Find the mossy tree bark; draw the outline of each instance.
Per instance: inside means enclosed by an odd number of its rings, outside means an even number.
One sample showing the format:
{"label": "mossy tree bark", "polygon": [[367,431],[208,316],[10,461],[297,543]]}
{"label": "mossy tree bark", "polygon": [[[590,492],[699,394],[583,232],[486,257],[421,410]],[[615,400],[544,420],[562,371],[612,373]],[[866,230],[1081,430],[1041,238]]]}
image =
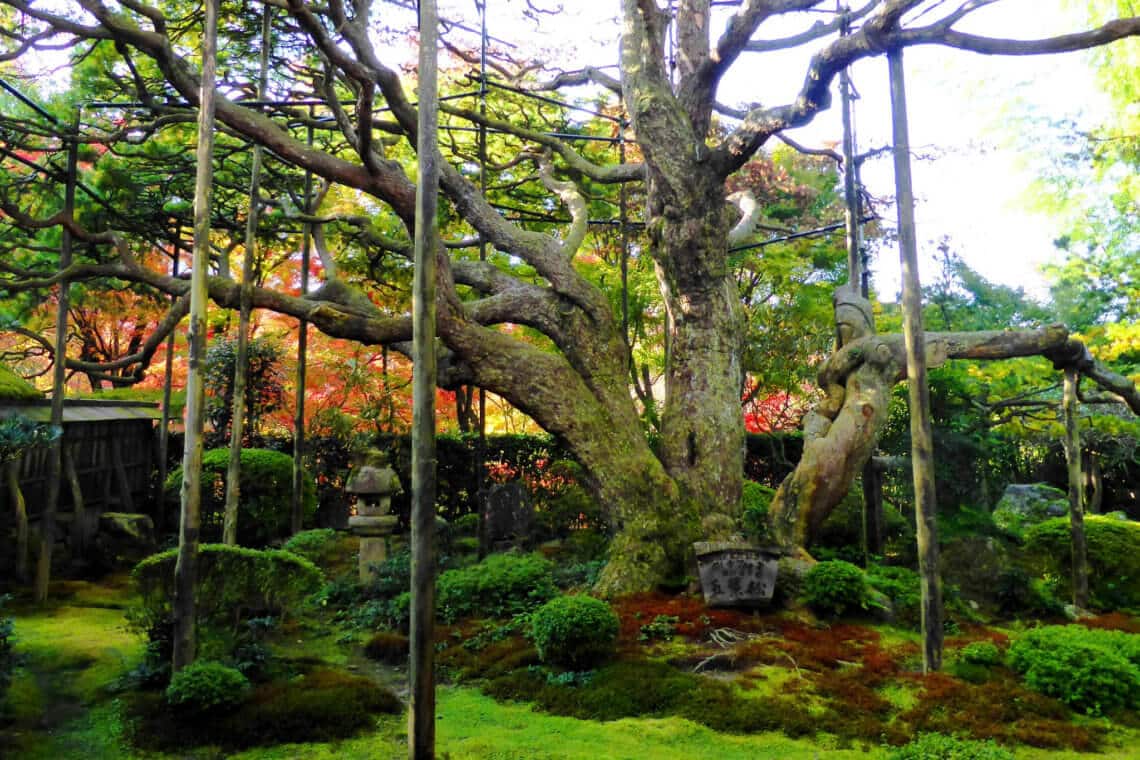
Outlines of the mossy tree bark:
{"label": "mossy tree bark", "polygon": [[[804,456],[774,495],[769,515],[773,534],[792,553],[810,547],[819,526],[849,490],[864,463],[870,457],[884,421],[891,387],[906,377],[906,360],[902,335],[858,336],[830,357],[821,370],[819,382],[827,395],[806,420]],[[1092,360],[1082,343],[1072,340],[1064,326],[1054,325],[1045,328],[964,333],[923,333],[928,367],[936,367],[948,359],[992,360],[1028,356],[1045,356],[1057,367],[1075,366],[1082,375],[1115,394],[1128,380]],[[1120,395],[1135,413],[1140,414],[1140,400]]]}

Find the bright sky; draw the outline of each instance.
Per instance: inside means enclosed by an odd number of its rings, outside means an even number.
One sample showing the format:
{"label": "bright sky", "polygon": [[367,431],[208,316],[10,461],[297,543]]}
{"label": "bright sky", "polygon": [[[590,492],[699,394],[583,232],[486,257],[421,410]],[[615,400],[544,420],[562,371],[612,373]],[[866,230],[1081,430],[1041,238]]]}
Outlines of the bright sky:
{"label": "bright sky", "polygon": [[[1017,117],[1032,113],[1058,118],[1071,117],[1092,125],[1104,103],[1095,91],[1084,53],[1028,57],[991,57],[934,47],[908,49],[906,56],[911,143],[917,152],[937,152],[939,158],[913,162],[918,238],[927,254],[944,235],[951,239],[953,248],[986,277],[1042,296],[1046,290],[1038,268],[1054,255],[1052,242],[1062,231],[1057,221],[1027,211],[1026,188],[1034,177],[1015,145]],[[565,66],[616,62],[620,4],[614,0],[532,0],[533,6],[559,8],[559,14],[526,18],[524,0],[486,0],[491,37],[520,44],[522,56],[542,55]],[[722,85],[720,101],[732,104],[789,102],[796,94],[815,44],[802,51],[745,55]],[[1061,0],[1006,0],[973,13],[959,28],[992,36],[1034,38],[1074,31],[1076,21],[1061,11]],[[856,128],[860,151],[890,144],[890,109],[885,58],[857,63],[852,76],[861,98],[856,107]],[[790,136],[808,145],[840,142],[840,114],[833,108]],[[889,155],[865,163],[863,179],[873,196],[893,198],[893,169]],[[889,300],[898,291],[898,254],[890,249],[878,255],[872,265],[879,296]],[[477,0],[440,0],[440,17],[460,21],[478,30]],[[760,38],[778,38],[803,30],[808,22],[801,14],[794,23],[772,22],[761,27]],[[380,4],[380,20],[395,27],[414,19],[414,12]],[[924,282],[933,276],[929,258],[922,259]],[[894,226],[894,207],[885,210],[885,223]]]}
{"label": "bright sky", "polygon": [[[1092,119],[1100,106],[1083,53],[1023,58],[993,57],[933,47],[908,49],[906,57],[911,143],[918,152],[938,152],[938,159],[913,162],[919,243],[929,255],[942,236],[951,238],[952,247],[987,278],[1043,295],[1046,289],[1038,268],[1053,256],[1053,241],[1062,231],[1057,223],[1027,210],[1026,190],[1034,176],[1013,144],[1019,130],[1013,124],[1016,117],[1029,114]],[[559,48],[571,47],[576,53],[614,47],[620,31],[614,0],[588,0],[567,4],[555,23],[545,19],[541,26],[511,18],[523,4],[518,0],[488,0],[491,35]],[[775,104],[791,101],[800,86],[812,47],[805,52],[746,55],[721,87],[722,103],[758,102]],[[1061,11],[1059,0],[1005,0],[980,10],[958,28],[999,37],[1036,38],[1074,31],[1075,20]],[[861,151],[890,144],[890,109],[885,58],[857,63],[852,74],[861,98],[856,107],[857,133]],[[838,111],[833,108],[790,136],[806,144],[838,143],[842,135]],[[889,154],[864,165],[864,181],[874,196],[887,199],[894,196],[892,163]],[[899,266],[895,250],[879,254],[873,264],[876,286],[884,300],[898,292]],[[441,0],[441,15],[478,24],[472,0]],[[802,16],[793,25],[765,25],[758,36],[772,39],[801,31],[807,25]],[[931,258],[922,259],[924,282],[932,278]],[[613,55],[589,57],[590,63],[613,61]],[[886,223],[894,227],[894,209],[885,209]]]}

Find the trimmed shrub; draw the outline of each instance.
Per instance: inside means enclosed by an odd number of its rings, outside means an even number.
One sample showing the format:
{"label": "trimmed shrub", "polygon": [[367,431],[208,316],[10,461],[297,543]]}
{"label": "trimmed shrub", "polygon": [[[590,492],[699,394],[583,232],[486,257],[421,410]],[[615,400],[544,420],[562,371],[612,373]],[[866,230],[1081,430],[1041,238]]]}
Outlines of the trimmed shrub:
{"label": "trimmed shrub", "polygon": [[440,575],[437,585],[437,614],[443,622],[451,623],[463,617],[506,617],[528,611],[557,595],[552,573],[553,565],[539,555],[493,554],[478,564],[465,568],[449,570]]}
{"label": "trimmed shrub", "polygon": [[324,558],[331,546],[337,540],[338,534],[334,529],[325,528],[302,531],[294,535],[282,545],[282,549],[302,557],[316,563]]}
{"label": "trimmed shrub", "polygon": [[747,479],[743,483],[742,497],[741,501],[742,509],[742,519],[744,535],[748,540],[758,544],[772,543],[768,522],[768,514],[771,500],[775,493],[774,489]]}
{"label": "trimmed shrub", "polygon": [[[1140,522],[1115,519],[1107,516],[1089,515],[1084,519],[1088,553],[1090,603],[1097,609],[1109,611],[1124,608],[1140,609]],[[1068,584],[1071,578],[1071,537],[1068,517],[1051,519],[1029,529],[1026,534],[1026,550],[1048,571],[1058,575]]]}
{"label": "trimmed shrub", "polygon": [[959,659],[967,663],[984,666],[994,666],[1000,664],[1002,659],[1001,651],[992,641],[975,641],[962,648],[958,655]]}
{"label": "trimmed shrub", "polygon": [[895,622],[902,626],[918,629],[921,623],[921,579],[917,572],[905,567],[893,566],[871,565],[866,572],[867,581],[872,588],[890,598],[892,602]]}
{"label": "trimmed shrub", "polygon": [[[260,550],[217,544],[204,544],[199,547],[198,575],[195,593],[195,611],[198,623],[234,629],[242,618],[286,614],[321,587],[321,572],[308,560],[283,550]],[[175,548],[148,557],[133,568],[132,578],[139,596],[139,604],[129,613],[134,627],[147,631],[171,619],[175,562],[179,551]]]}
{"label": "trimmed shrub", "polygon": [[889,760],[1015,760],[1012,752],[1000,747],[993,740],[983,741],[967,740],[936,733],[930,733],[921,735],[907,744],[892,751]]}
{"label": "trimmed shrub", "polygon": [[803,592],[805,601],[814,610],[819,613],[838,617],[848,613],[867,609],[869,602],[869,587],[866,575],[862,569],[841,559],[816,563],[805,575]]}
{"label": "trimmed shrub", "polygon": [[620,623],[615,612],[604,601],[586,596],[563,596],[551,600],[532,614],[530,633],[541,659],[545,662],[580,670],[591,668],[614,654]]}
{"label": "trimmed shrub", "polygon": [[[265,449],[242,449],[241,456],[240,497],[238,516],[238,544],[259,547],[289,535],[293,461],[290,455]],[[223,521],[229,448],[206,450],[202,459],[201,534],[205,540],[220,540]],[[312,476],[306,473],[303,479],[302,501],[304,520],[310,520],[317,509],[316,486]],[[169,502],[178,502],[183,476],[182,468],[178,467],[170,473],[164,485],[164,498]]]}
{"label": "trimmed shrub", "polygon": [[1095,629],[1074,625],[1041,627],[1027,632],[1011,645],[1008,659],[1010,666],[1024,677],[1026,684],[1035,691],[1054,697],[1076,709],[1095,715],[1122,707],[1134,707],[1140,698],[1140,635]]}
{"label": "trimmed shrub", "polygon": [[240,671],[217,662],[199,660],[189,665],[174,674],[165,692],[166,701],[173,707],[196,713],[214,712],[241,704],[247,696],[250,689],[250,682]]}

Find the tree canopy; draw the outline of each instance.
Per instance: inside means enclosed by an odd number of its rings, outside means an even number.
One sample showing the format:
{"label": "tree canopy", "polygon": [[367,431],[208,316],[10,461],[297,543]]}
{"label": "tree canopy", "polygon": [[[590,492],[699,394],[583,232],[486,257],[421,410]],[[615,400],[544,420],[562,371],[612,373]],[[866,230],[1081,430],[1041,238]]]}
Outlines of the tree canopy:
{"label": "tree canopy", "polygon": [[[760,235],[794,233],[787,220],[822,221],[835,200],[832,169],[762,153],[767,142],[831,106],[831,83],[846,65],[901,47],[934,44],[993,56],[1057,53],[1105,45],[1140,33],[1140,18],[1111,15],[1067,35],[1037,40],[997,39],[959,29],[985,2],[871,0],[843,13],[818,0],[741,0],[737,2],[624,0],[615,4],[622,36],[610,59],[575,68],[540,62],[508,44],[472,45],[461,23],[444,23],[443,44],[453,59],[439,142],[438,347],[441,385],[486,387],[565,442],[620,527],[600,586],[608,591],[644,588],[683,571],[693,539],[725,537],[739,509],[743,463],[742,398],[749,394],[746,371],[785,387],[801,381],[786,355],[825,351],[827,329],[789,339],[781,320],[820,317],[822,292],[844,280],[833,246],[745,248]],[[267,97],[254,100],[260,5],[222,3],[213,248],[208,290],[217,307],[237,308],[240,286],[229,258],[239,248],[252,143],[268,152],[261,194],[265,251],[253,307],[307,320],[330,337],[410,351],[411,321],[405,294],[414,224],[416,109],[408,90],[413,77],[400,2],[275,2]],[[62,278],[174,297],[147,337],[112,360],[67,359],[76,370],[144,372],[158,344],[185,312],[189,283],[171,272],[170,259],[184,248],[194,111],[200,94],[196,51],[202,11],[196,4],[78,1],[50,5],[2,0],[4,73],[31,71],[48,51],[69,50],[70,87],[52,100],[56,121],[8,100],[1,124],[6,175],[0,195],[5,253],[0,269],[9,320],[25,317],[44,291]],[[822,368],[831,410],[815,419],[829,458],[843,464],[833,483],[810,456],[798,480],[777,496],[777,512],[798,525],[811,525],[877,437],[877,426],[848,425],[857,394],[842,392],[853,382],[876,385],[876,404],[899,374],[899,340],[858,331]],[[765,54],[801,45],[815,50],[794,99],[783,103],[721,103],[720,86],[736,67],[785,78]],[[945,355],[978,358],[1061,351],[1069,334],[1058,328],[981,336],[955,333],[934,342]],[[61,215],[58,152],[64,138],[83,143],[83,207],[73,216]],[[296,279],[297,229],[313,223],[320,286],[302,294]],[[63,225],[80,241],[77,261],[67,272],[57,271],[54,241]],[[840,290],[848,320],[864,308]],[[314,197],[303,197],[306,173],[318,181]],[[770,36],[788,24],[800,26],[790,37]]]}

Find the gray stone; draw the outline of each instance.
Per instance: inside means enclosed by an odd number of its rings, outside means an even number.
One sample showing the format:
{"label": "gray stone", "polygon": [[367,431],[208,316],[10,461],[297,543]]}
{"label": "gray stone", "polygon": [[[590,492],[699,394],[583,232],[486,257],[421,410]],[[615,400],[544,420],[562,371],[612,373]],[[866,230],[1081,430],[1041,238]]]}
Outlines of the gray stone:
{"label": "gray stone", "polygon": [[1051,518],[1068,515],[1068,496],[1064,491],[1045,484],[1015,484],[1007,486],[993,513],[993,518],[996,525],[1002,529],[1017,532]]}
{"label": "gray stone", "polygon": [[93,550],[98,563],[107,568],[127,567],[156,552],[156,544],[153,522],[150,516],[142,514],[107,512],[100,515],[97,532],[95,536]]}
{"label": "gray stone", "polygon": [[493,548],[498,549],[514,546],[525,546],[531,543],[534,524],[534,509],[524,483],[516,482],[493,485],[487,492],[485,520],[488,540]]}
{"label": "gray stone", "polygon": [[730,542],[699,542],[694,544],[701,586],[706,603],[711,606],[756,607],[769,605],[774,593],[778,571],[779,553],[772,550],[758,548],[747,544]]}

